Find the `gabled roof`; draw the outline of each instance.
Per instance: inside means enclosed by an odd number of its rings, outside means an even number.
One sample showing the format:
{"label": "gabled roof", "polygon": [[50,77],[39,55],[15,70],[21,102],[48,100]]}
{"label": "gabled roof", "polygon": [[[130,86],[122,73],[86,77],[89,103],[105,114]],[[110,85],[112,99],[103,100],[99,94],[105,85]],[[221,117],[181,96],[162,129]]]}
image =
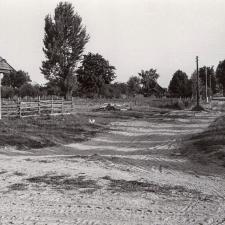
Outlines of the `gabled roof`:
{"label": "gabled roof", "polygon": [[15,71],[15,69],[7,63],[7,61],[0,56],[0,73],[10,73],[11,71]]}

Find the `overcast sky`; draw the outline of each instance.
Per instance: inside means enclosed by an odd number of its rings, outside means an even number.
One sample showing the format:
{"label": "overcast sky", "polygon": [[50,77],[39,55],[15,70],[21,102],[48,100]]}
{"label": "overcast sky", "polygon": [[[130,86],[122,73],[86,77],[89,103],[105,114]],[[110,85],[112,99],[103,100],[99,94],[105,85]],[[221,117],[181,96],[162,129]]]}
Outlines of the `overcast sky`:
{"label": "overcast sky", "polygon": [[[190,76],[195,67],[195,57],[197,54],[200,58],[200,66],[205,65],[217,65],[219,61],[225,59],[225,0],[69,0],[83,19],[83,24],[85,25],[90,36],[90,40],[86,47],[86,52],[100,53],[116,67],[117,81],[127,81],[130,76],[135,75],[142,69],[156,68],[160,75],[159,83],[166,88],[173,73],[178,69],[185,71]],[[42,51],[43,44],[42,41],[44,34],[44,18],[49,12],[51,15],[59,0],[0,0],[0,56],[4,57],[16,70],[21,69],[27,71],[30,75],[32,80],[40,83],[44,83],[44,79],[40,71],[41,62],[44,58]]]}

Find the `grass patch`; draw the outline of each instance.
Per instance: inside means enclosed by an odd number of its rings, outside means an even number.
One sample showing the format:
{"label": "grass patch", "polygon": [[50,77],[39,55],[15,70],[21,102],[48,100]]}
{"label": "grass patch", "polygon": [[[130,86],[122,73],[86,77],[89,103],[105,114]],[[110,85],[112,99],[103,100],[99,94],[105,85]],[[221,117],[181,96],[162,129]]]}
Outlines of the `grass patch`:
{"label": "grass patch", "polygon": [[101,178],[110,181],[109,188],[107,189],[117,192],[148,192],[166,195],[171,195],[175,196],[178,195],[182,195],[192,197],[196,197],[201,198],[203,197],[201,193],[197,191],[189,189],[186,189],[186,188],[182,186],[177,186],[161,185],[152,183],[137,181],[133,180],[129,181],[120,179],[113,179],[108,176]]}
{"label": "grass patch", "polygon": [[21,183],[16,183],[14,184],[13,184],[9,186],[8,187],[9,191],[23,191],[27,189],[27,184]]}
{"label": "grass patch", "polygon": [[0,121],[0,146],[15,146],[19,149],[40,148],[46,147],[75,142],[80,142],[86,140],[90,137],[94,136],[95,134],[103,129],[103,127],[96,125],[92,125],[88,123],[88,117],[84,115],[61,115],[57,116],[49,116],[37,117],[18,119],[13,118],[9,119],[4,119]]}
{"label": "grass patch", "polygon": [[0,175],[7,173],[7,171],[3,170],[1,172],[0,170]]}
{"label": "grass patch", "polygon": [[14,172],[14,175],[19,176],[25,176],[25,174],[20,172]]}
{"label": "grass patch", "polygon": [[85,179],[85,176],[79,176],[75,178],[72,178],[65,175],[46,175],[42,176],[39,176],[26,179],[31,183],[40,184],[40,183],[48,185],[55,189],[62,190],[60,189],[70,190],[75,189],[79,189],[86,188],[84,189],[90,188],[94,190],[98,189],[99,187],[96,182],[96,181],[89,179]]}

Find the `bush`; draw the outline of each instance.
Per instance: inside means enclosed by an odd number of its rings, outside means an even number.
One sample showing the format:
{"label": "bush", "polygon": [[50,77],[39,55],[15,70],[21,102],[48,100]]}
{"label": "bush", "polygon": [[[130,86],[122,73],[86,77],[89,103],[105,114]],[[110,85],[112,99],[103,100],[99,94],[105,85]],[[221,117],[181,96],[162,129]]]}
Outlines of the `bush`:
{"label": "bush", "polygon": [[6,86],[2,86],[1,90],[2,98],[13,98],[14,94],[15,96],[15,91],[13,87]]}
{"label": "bush", "polygon": [[34,86],[28,83],[27,83],[23,85],[19,88],[19,96],[22,97],[27,97],[25,96],[33,97],[37,97],[39,94],[39,88],[36,86]]}

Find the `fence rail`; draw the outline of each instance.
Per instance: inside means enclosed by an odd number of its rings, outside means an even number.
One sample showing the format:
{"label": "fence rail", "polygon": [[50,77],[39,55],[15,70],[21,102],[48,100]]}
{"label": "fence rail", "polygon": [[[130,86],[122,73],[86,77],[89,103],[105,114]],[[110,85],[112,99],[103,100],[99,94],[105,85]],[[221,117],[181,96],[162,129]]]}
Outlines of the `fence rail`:
{"label": "fence rail", "polygon": [[74,107],[73,104],[73,100],[68,100],[60,99],[54,100],[56,99],[47,100],[40,99],[33,101],[22,101],[20,100],[16,101],[10,100],[2,101],[2,116],[5,117],[25,117],[42,115],[51,114],[61,114],[70,113],[72,112]]}

